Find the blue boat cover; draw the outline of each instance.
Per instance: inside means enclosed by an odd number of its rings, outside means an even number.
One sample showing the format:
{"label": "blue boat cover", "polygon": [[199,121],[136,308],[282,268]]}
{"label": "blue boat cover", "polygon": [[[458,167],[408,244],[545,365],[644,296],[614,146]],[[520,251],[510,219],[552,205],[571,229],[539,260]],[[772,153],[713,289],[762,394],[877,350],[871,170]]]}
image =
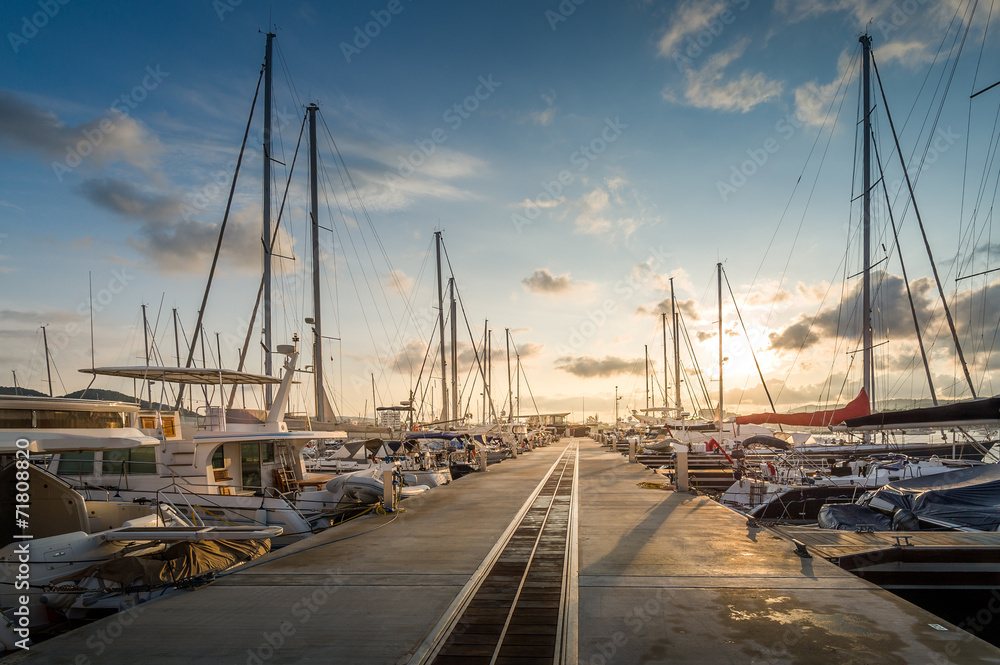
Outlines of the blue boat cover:
{"label": "blue boat cover", "polygon": [[875,531],[887,531],[892,530],[892,520],[884,515],[857,504],[827,504],[820,508],[817,519],[820,527],[826,529],[852,531],[863,525],[871,525]]}
{"label": "blue boat cover", "polygon": [[1000,467],[995,463],[947,472],[943,474],[892,482],[877,490],[876,497],[902,509],[910,510],[918,517],[928,517],[978,530],[995,531],[1000,525]]}
{"label": "blue boat cover", "polygon": [[[822,528],[845,530],[852,530],[861,525],[873,525],[877,531],[893,530],[893,520],[883,513],[891,511],[894,516],[915,516],[980,531],[996,531],[1000,525],[1000,465],[987,464],[935,475],[892,482],[880,488],[871,495],[864,497],[856,504],[823,506],[817,518]],[[879,506],[879,512],[867,507],[873,502]],[[909,521],[900,517],[898,530]]]}

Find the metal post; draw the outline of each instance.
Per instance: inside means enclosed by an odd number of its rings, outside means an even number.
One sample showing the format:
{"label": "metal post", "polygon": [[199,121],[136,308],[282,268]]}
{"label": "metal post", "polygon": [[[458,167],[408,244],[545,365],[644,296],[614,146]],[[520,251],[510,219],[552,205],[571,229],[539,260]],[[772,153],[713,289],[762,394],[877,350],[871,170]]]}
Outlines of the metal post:
{"label": "metal post", "polygon": [[383,486],[383,507],[387,513],[394,513],[396,509],[394,485],[394,476],[395,466],[391,466],[383,470],[382,476]]}
{"label": "metal post", "polygon": [[688,450],[676,450],[676,491],[685,492],[689,490],[688,475]]}

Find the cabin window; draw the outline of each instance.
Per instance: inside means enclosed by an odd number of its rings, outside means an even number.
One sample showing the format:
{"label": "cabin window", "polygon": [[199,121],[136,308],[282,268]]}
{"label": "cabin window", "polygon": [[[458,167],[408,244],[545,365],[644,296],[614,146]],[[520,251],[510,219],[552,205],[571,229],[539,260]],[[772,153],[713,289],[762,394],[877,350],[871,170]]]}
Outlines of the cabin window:
{"label": "cabin window", "polygon": [[94,469],[94,451],[88,452],[76,452],[62,453],[59,460],[57,474],[71,476],[93,475]]}
{"label": "cabin window", "polygon": [[14,409],[16,410],[6,410],[0,411],[0,429],[28,429],[32,428],[32,414],[30,410]]}
{"label": "cabin window", "polygon": [[98,428],[102,429],[111,428],[124,428],[124,414],[120,412],[99,412],[44,410],[35,410],[35,427],[40,428],[63,429]]}
{"label": "cabin window", "polygon": [[157,429],[158,425],[162,428],[163,434],[165,438],[175,438],[177,435],[174,418],[170,417],[159,417],[152,415],[144,415],[139,418],[141,429]]}
{"label": "cabin window", "polygon": [[261,457],[262,463],[273,463],[275,459],[275,451],[273,442],[261,443]]}
{"label": "cabin window", "polygon": [[240,444],[241,464],[241,478],[243,488],[247,490],[260,488],[262,484],[260,445],[257,442]]}
{"label": "cabin window", "polygon": [[151,474],[156,473],[155,446],[141,446],[127,449],[104,451],[103,456],[102,475],[136,475]]}
{"label": "cabin window", "polygon": [[223,469],[226,467],[224,453],[223,448],[225,448],[221,445],[216,448],[211,460],[211,465],[213,469]]}

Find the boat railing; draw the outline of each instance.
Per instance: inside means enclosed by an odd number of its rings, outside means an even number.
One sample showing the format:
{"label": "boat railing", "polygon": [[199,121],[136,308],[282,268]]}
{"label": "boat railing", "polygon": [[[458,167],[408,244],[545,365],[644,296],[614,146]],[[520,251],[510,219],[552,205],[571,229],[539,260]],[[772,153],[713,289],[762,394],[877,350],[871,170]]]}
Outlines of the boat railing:
{"label": "boat railing", "polygon": [[[180,491],[176,492],[184,501],[188,508],[194,526],[203,526],[204,522],[199,516],[196,510],[187,499],[187,493],[181,488],[172,483],[172,486],[176,486]],[[165,494],[164,490],[158,490],[156,493],[156,500],[158,504],[163,503],[167,505],[176,512],[181,513],[174,504]]]}
{"label": "boat railing", "polygon": [[[199,516],[198,509],[211,515],[208,509],[204,505],[205,497],[216,496],[194,491],[189,488],[172,483],[168,486],[157,491],[156,500],[161,501],[177,511],[177,506],[171,501],[168,495],[174,494],[180,497],[196,525],[205,525],[205,521]],[[310,522],[294,503],[293,500],[273,487],[255,488],[262,491],[258,495],[262,500],[267,498],[280,499],[286,507],[305,523]],[[229,507],[213,501],[211,507],[224,511],[229,511]],[[213,514],[214,518],[223,521],[228,521],[224,518]],[[261,505],[260,508],[266,511],[270,510]],[[216,486],[206,485],[203,487],[218,487]],[[193,497],[194,503],[188,498]],[[291,492],[287,494],[295,494]]]}

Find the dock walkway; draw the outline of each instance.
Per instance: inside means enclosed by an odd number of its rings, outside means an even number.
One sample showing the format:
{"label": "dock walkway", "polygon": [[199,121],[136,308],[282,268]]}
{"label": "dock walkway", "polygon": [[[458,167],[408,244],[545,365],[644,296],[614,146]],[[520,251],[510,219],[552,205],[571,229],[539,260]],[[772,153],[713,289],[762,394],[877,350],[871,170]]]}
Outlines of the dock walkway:
{"label": "dock walkway", "polygon": [[567,439],[403,502],[400,514],[356,520],[282,549],[208,587],[147,604],[42,643],[6,659],[10,663],[169,665],[329,663],[361,664],[456,663],[575,663],[835,664],[1000,663],[998,649],[818,557],[802,558],[790,540],[764,528],[748,527],[745,519],[704,497],[638,487],[638,483],[663,479],[586,439]]}

